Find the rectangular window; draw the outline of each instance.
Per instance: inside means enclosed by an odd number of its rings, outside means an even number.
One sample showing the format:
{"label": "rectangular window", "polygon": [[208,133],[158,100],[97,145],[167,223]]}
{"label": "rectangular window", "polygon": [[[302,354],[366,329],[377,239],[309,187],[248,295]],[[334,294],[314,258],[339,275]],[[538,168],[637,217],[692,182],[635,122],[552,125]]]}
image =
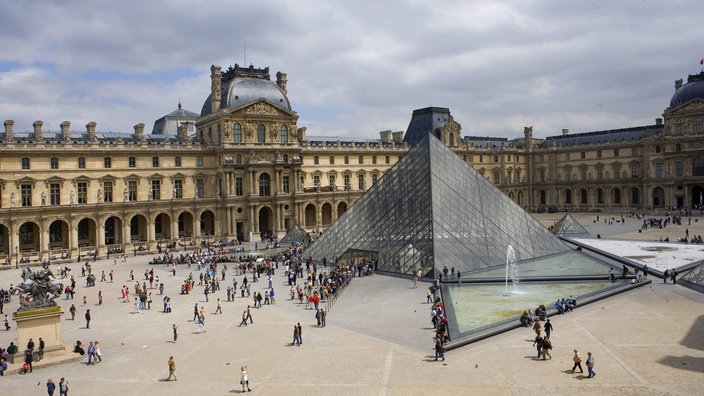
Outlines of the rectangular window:
{"label": "rectangular window", "polygon": [[597,152],[597,158],[602,158],[602,152],[603,151],[599,150]]}
{"label": "rectangular window", "polygon": [[376,183],[379,177],[379,174],[375,172],[376,173],[372,173],[372,185]]}
{"label": "rectangular window", "polygon": [[196,197],[201,198],[205,197],[205,180],[203,179],[196,179]]}
{"label": "rectangular window", "polygon": [[637,156],[638,154],[638,149],[634,147],[631,150],[631,155],[633,156]]}
{"label": "rectangular window", "polygon": [[336,182],[336,178],[335,175],[329,175],[329,186],[334,187]]}
{"label": "rectangular window", "polygon": [[137,181],[135,180],[132,180],[128,181],[128,200],[131,201],[136,201],[137,199]]}
{"label": "rectangular window", "polygon": [[700,117],[698,117],[694,119],[693,124],[693,132],[696,134],[701,134],[704,130],[702,126],[702,118]]}
{"label": "rectangular window", "polygon": [[181,167],[182,165],[181,161],[181,157],[180,156],[176,156],[174,160],[174,163],[175,167]]}
{"label": "rectangular window", "polygon": [[334,156],[330,156],[329,158],[329,162],[332,166],[335,162],[334,160],[335,158]]}
{"label": "rectangular window", "polygon": [[104,191],[104,202],[113,202],[113,183],[111,182],[105,182],[103,183]]}
{"label": "rectangular window", "polygon": [[284,175],[282,179],[283,183],[283,184],[282,188],[284,193],[290,193],[290,176],[286,175]]}
{"label": "rectangular window", "polygon": [[479,158],[479,163],[482,163],[483,161],[483,155],[480,155]]}
{"label": "rectangular window", "polygon": [[197,156],[196,159],[196,167],[202,167],[203,165],[203,157],[201,156]]}
{"label": "rectangular window", "polygon": [[159,157],[155,156],[153,157],[152,158],[152,167],[158,168],[159,166]]}
{"label": "rectangular window", "polygon": [[657,153],[661,153],[661,145],[656,145],[655,148],[655,152]]}
{"label": "rectangular window", "polygon": [[349,174],[345,174],[343,177],[344,182],[344,186],[345,190],[351,190],[351,178]]}
{"label": "rectangular window", "polygon": [[128,166],[131,168],[135,168],[136,166],[136,158],[134,156],[130,156],[128,159]]}
{"label": "rectangular window", "polygon": [[385,164],[390,164],[390,156],[386,155],[388,156],[385,156]]}
{"label": "rectangular window", "polygon": [[661,178],[662,176],[662,163],[656,163],[655,166],[655,175],[657,178]]}
{"label": "rectangular window", "polygon": [[51,157],[50,160],[50,168],[53,169],[59,169],[59,161],[57,157]]}
{"label": "rectangular window", "polygon": [[637,164],[632,164],[631,167],[631,177],[634,178],[638,178],[639,169],[639,165]]}
{"label": "rectangular window", "polygon": [[365,178],[363,174],[359,174],[358,177],[358,184],[359,190],[365,190]]}
{"label": "rectangular window", "polygon": [[53,205],[60,205],[60,184],[58,183],[51,183],[50,186],[50,204]]}
{"label": "rectangular window", "polygon": [[23,184],[20,186],[21,196],[21,206],[25,207],[29,207],[32,206],[32,186],[29,184]]}
{"label": "rectangular window", "polygon": [[30,169],[30,158],[26,157],[23,157],[21,160],[21,167],[23,170],[27,170]]}
{"label": "rectangular window", "polygon": [[499,184],[500,182],[500,172],[498,170],[494,170],[493,172],[493,176],[494,184]]}
{"label": "rectangular window", "polygon": [[539,181],[541,182],[545,182],[546,180],[546,170],[544,169],[540,169],[539,174]]}
{"label": "rectangular window", "polygon": [[347,156],[344,156],[344,164],[347,164],[345,165],[349,164],[349,156],[345,155]]}
{"label": "rectangular window", "polygon": [[598,168],[597,171],[597,179],[599,180],[603,180],[603,170],[602,168]]}
{"label": "rectangular window", "polygon": [[104,157],[104,168],[111,168],[111,157]]}
{"label": "rectangular window", "polygon": [[363,158],[363,156],[358,156],[358,164],[362,164],[364,163]]}
{"label": "rectangular window", "polygon": [[585,170],[581,170],[581,179],[582,181],[586,181],[587,179],[587,171]]}
{"label": "rectangular window", "polygon": [[372,156],[372,164],[377,164],[377,156]]}
{"label": "rectangular window", "polygon": [[86,166],[86,162],[85,157],[78,157],[77,161],[78,163],[78,168],[81,169],[85,169]]}
{"label": "rectangular window", "polygon": [[580,152],[581,159],[586,159],[586,152],[582,151],[583,152]]}
{"label": "rectangular window", "polygon": [[680,177],[684,176],[684,165],[683,161],[675,161],[675,176]]}
{"label": "rectangular window", "polygon": [[319,156],[314,156],[314,165],[318,165],[319,163]]}
{"label": "rectangular window", "polygon": [[179,199],[183,198],[183,180],[179,179],[175,179],[177,180],[174,180],[174,189],[173,193],[175,199]]}
{"label": "rectangular window", "polygon": [[498,155],[494,155],[493,158],[494,162],[497,163],[499,162],[499,157]]}
{"label": "rectangular window", "polygon": [[570,160],[570,153],[568,152],[566,153],[565,154],[565,158],[566,160]]}
{"label": "rectangular window", "polygon": [[[236,177],[235,182],[235,192],[237,196],[243,196],[243,177]],[[288,176],[284,176],[285,182],[287,181]]]}
{"label": "rectangular window", "polygon": [[614,149],[614,157],[619,157],[620,152],[619,149]]}
{"label": "rectangular window", "polygon": [[318,175],[313,175],[313,183],[315,187],[319,188],[320,186],[320,176]]}
{"label": "rectangular window", "polygon": [[87,183],[85,182],[78,182],[77,185],[77,203],[80,204],[86,204],[87,202]]}
{"label": "rectangular window", "polygon": [[151,198],[155,200],[160,200],[160,180],[152,180],[151,185]]}

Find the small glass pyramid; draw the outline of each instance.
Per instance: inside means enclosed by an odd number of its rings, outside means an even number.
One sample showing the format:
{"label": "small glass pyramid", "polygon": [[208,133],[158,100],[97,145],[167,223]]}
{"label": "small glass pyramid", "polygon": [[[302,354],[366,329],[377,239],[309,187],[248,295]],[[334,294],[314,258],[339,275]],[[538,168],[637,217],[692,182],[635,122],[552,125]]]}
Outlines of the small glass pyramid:
{"label": "small glass pyramid", "polygon": [[301,227],[297,224],[294,224],[287,232],[280,242],[281,245],[289,246],[294,245],[300,243],[310,243],[311,239],[310,235]]}
{"label": "small glass pyramid", "polygon": [[551,230],[553,234],[561,236],[563,235],[570,236],[585,236],[589,235],[589,232],[572,216],[569,213],[564,215],[562,219],[552,226],[550,230]]}

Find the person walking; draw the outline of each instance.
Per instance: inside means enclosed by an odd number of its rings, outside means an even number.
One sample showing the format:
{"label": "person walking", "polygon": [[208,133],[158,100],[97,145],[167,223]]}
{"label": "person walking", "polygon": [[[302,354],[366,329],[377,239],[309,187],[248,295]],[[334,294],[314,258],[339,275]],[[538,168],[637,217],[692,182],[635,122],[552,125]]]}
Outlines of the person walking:
{"label": "person walking", "polygon": [[172,324],[173,334],[173,342],[176,343],[177,341],[178,334],[177,330],[178,326],[176,324]]}
{"label": "person walking", "polygon": [[69,386],[67,381],[66,381],[64,377],[62,377],[58,385],[59,389],[59,395],[62,396],[68,396]]}
{"label": "person walking", "polygon": [[44,355],[45,343],[41,336],[40,338],[39,336],[38,355],[38,361],[40,361],[43,359]]}
{"label": "person walking", "polygon": [[249,386],[248,371],[248,367],[249,366],[245,365],[241,367],[241,380],[240,382],[242,386],[242,392],[245,392],[245,386],[247,392],[251,391],[251,389]]}
{"label": "person walking", "polygon": [[70,314],[71,312],[71,320],[75,320],[76,310],[76,308],[74,304],[73,303],[69,309]]}
{"label": "person walking", "polygon": [[543,354],[543,349],[544,345],[543,338],[539,335],[537,335],[534,341],[533,346],[537,346],[537,358],[540,359]]}
{"label": "person walking", "polygon": [[90,309],[87,309],[85,314],[86,324],[86,329],[87,329],[91,328],[89,326],[91,319]]}
{"label": "person walking", "polygon": [[543,347],[542,351],[543,355],[543,360],[546,360],[546,356],[552,359],[551,355],[549,351],[552,349],[552,345],[549,339],[550,338],[544,337],[543,340]]}
{"label": "person walking", "polygon": [[247,326],[247,310],[244,310],[242,314],[242,319],[239,325],[240,326],[245,325],[243,326]]}
{"label": "person walking", "polygon": [[218,297],[217,302],[217,307],[214,314],[218,314],[218,313],[222,314],[222,309],[220,300]]}
{"label": "person walking", "polygon": [[583,369],[581,365],[582,359],[577,349],[574,349],[573,361],[574,363],[572,370],[574,373],[577,367],[578,369],[579,367],[580,373],[583,373]]}
{"label": "person walking", "polygon": [[544,338],[549,339],[550,337],[550,335],[553,329],[553,325],[551,324],[550,319],[547,319],[546,323],[544,327],[544,330],[546,334],[546,337]]}
{"label": "person walking", "polygon": [[588,352],[588,356],[586,362],[586,363],[588,370],[588,378],[592,378],[597,375],[596,374],[593,369],[594,367],[594,357],[591,352]]}
{"label": "person walking", "polygon": [[56,385],[50,377],[47,381],[47,391],[49,396],[53,396],[56,388]]}
{"label": "person walking", "polygon": [[168,360],[169,375],[166,381],[170,381],[172,377],[176,382],[177,378],[175,373],[176,369],[176,366],[175,361],[173,356],[170,356]]}
{"label": "person walking", "polygon": [[444,347],[442,338],[438,333],[435,338],[435,361],[439,360],[437,359],[442,357],[442,361],[445,361],[445,357],[444,355],[445,351],[445,347]]}
{"label": "person walking", "polygon": [[249,319],[250,323],[253,324],[253,320],[251,315],[250,306],[251,305],[248,305],[246,311],[246,318]]}

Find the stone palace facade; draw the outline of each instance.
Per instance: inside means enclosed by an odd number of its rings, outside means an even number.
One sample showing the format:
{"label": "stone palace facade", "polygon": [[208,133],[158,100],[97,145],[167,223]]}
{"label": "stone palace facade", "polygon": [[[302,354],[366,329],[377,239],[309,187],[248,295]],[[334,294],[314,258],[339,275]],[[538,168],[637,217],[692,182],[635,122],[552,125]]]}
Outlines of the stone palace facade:
{"label": "stone palace facade", "polygon": [[33,131],[14,132],[12,119],[4,122],[4,133],[0,135],[0,259],[6,263],[52,259],[79,260],[81,255],[104,255],[110,252],[148,252],[172,243],[187,244],[226,239],[249,240],[249,236],[282,235],[296,223],[311,232],[323,231],[394,165],[423,134],[432,133],[522,207],[536,211],[602,211],[633,212],[699,207],[703,204],[704,182],[704,72],[676,82],[676,91],[664,113],[653,125],[575,134],[563,129],[562,134],[542,139],[532,138],[532,128],[525,128],[523,136],[515,139],[465,136],[447,108],[432,107],[414,110],[407,131],[380,131],[379,140],[308,136],[287,96],[287,75],[279,72],[272,82],[268,70],[235,66],[223,71],[219,66],[211,66],[211,92],[199,114],[181,108],[155,121],[152,133],[145,134],[145,124],[135,124],[133,133],[99,132],[95,121],[76,131],[67,120],[59,125],[59,132],[43,132],[43,122],[35,121]]}

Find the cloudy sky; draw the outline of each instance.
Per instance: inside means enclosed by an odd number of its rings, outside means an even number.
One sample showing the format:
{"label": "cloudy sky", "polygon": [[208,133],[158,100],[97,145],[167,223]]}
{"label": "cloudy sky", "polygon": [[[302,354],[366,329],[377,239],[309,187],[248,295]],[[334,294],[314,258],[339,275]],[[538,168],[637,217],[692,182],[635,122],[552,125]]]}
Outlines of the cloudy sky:
{"label": "cloudy sky", "polygon": [[462,135],[520,137],[524,126],[534,126],[535,137],[554,135],[568,127],[572,133],[652,124],[669,104],[676,79],[700,72],[704,49],[701,0],[509,1],[264,1],[139,1],[0,1],[0,118],[15,120],[15,131],[31,131],[34,120],[44,120],[44,129],[56,131],[63,120],[72,122],[71,130],[82,131],[88,121],[96,121],[99,131],[133,132],[133,125],[143,122],[150,131],[156,119],[175,109],[180,99],[184,108],[199,113],[210,89],[209,72],[210,64],[270,66],[273,79],[277,70],[288,74],[288,95],[309,135],[346,136],[377,139],[379,130],[406,130],[413,110],[430,106],[447,107],[462,126]]}

